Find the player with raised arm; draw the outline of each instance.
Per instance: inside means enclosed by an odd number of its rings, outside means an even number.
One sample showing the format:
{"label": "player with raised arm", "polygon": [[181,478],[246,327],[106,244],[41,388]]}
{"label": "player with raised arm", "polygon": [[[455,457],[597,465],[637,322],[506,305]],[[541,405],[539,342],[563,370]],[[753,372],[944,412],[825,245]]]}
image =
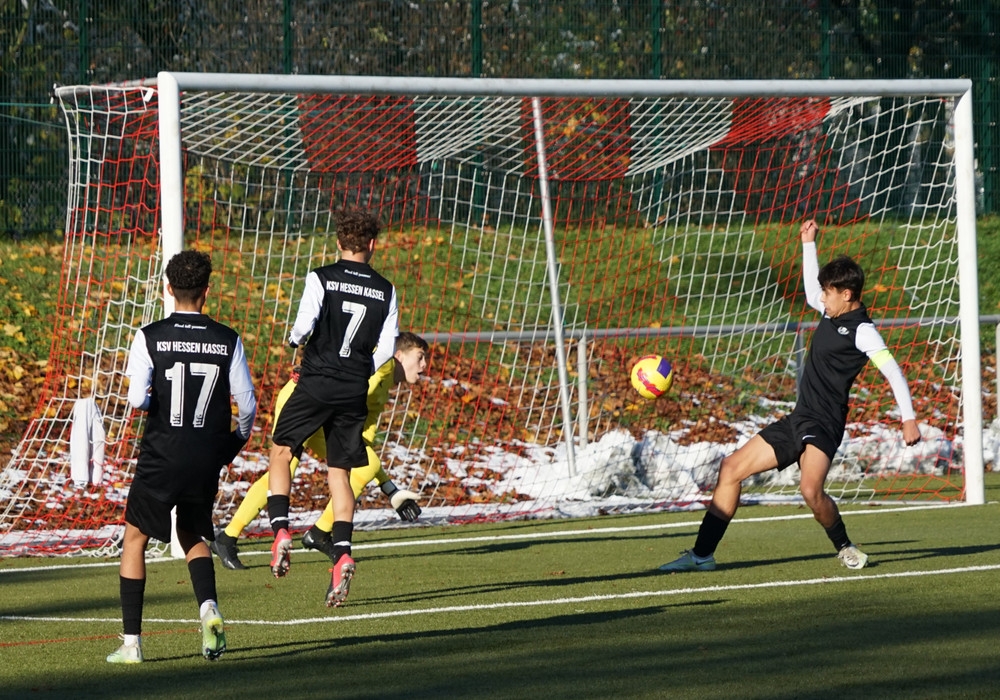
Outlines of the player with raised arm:
{"label": "player with raised arm", "polygon": [[901,413],[903,441],[910,446],[921,440],[906,378],[882,339],[861,300],[865,274],[858,264],[844,255],[819,268],[815,241],[819,230],[815,221],[807,220],[800,227],[803,252],[803,279],[808,304],[823,315],[812,337],[794,409],[790,414],[771,424],[722,461],[718,479],[709,508],[702,521],[693,549],[659,568],[666,572],[715,570],[714,553],[738,507],[743,480],[773,468],[782,469],[799,462],[801,494],[833,544],[840,562],[849,569],[863,569],[869,558],[850,541],[836,503],[823,489],[831,464],[845,433],[850,389],[856,377],[869,361],[879,369],[890,385]]}
{"label": "player with raised arm", "polygon": [[[239,333],[203,314],[212,266],[208,255],[191,249],[176,254],[166,266],[167,291],[176,301],[176,310],[168,317],[141,328],[136,334],[128,358],[126,373],[130,381],[128,399],[133,407],[148,412],[135,471],[126,504],[124,537],[120,566],[120,595],[123,618],[123,644],[106,658],[111,663],[137,663],[142,661],[141,628],[146,577],[145,552],[150,537],[169,543],[171,536],[171,510],[176,508],[176,537],[185,555],[202,627],[202,655],[214,661],[226,650],[224,623],[218,609],[215,575],[211,554],[203,539],[213,539],[212,514],[221,469],[235,457],[250,435],[256,411],[257,400]],[[238,426],[232,431],[231,396],[238,406]]]}
{"label": "player with raised arm", "polygon": [[349,476],[350,469],[366,465],[368,459],[363,433],[367,416],[368,381],[375,370],[392,358],[398,329],[398,307],[395,287],[370,266],[381,224],[372,213],[361,209],[343,209],[334,214],[340,260],[309,272],[289,339],[292,348],[304,343],[299,379],[274,426],[268,471],[270,491],[267,501],[268,514],[275,537],[272,548],[271,571],[275,577],[283,577],[289,571],[292,542],[288,529],[291,459],[300,455],[306,440],[322,427],[327,443],[327,470],[334,518],[331,547],[335,560],[326,605],[339,605],[346,597],[356,568],[351,548],[355,499]]}
{"label": "player with raised arm", "polygon": [[[421,512],[416,493],[396,486],[385,471],[373,446],[380,416],[388,400],[390,389],[399,383],[415,383],[427,368],[429,347],[424,339],[410,332],[403,332],[396,338],[396,347],[393,359],[381,366],[370,379],[367,397],[368,414],[363,433],[368,459],[366,466],[351,469],[350,480],[355,499],[359,497],[368,483],[374,480],[389,499],[393,507],[404,521],[415,521]],[[266,505],[267,491],[269,480],[266,474],[251,486],[232,519],[223,531],[218,532],[212,548],[227,569],[245,569],[238,556],[237,539],[248,524],[253,521]],[[302,537],[303,546],[324,552],[333,560],[337,554],[332,549],[331,534],[334,522],[332,502],[328,503],[320,518]],[[308,439],[304,447],[322,462],[326,456],[326,438],[321,428]],[[278,394],[275,406],[275,421],[279,417],[285,403],[298,381],[297,371]],[[300,461],[296,456],[289,464],[292,478]]]}

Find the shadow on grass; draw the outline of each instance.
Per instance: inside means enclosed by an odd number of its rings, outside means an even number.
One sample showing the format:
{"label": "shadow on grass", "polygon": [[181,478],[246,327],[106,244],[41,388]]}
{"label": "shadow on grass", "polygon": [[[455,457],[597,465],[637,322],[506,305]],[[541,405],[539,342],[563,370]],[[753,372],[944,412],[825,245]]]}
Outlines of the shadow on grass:
{"label": "shadow on grass", "polygon": [[333,640],[282,643],[244,650],[237,650],[228,656],[237,656],[241,658],[278,658],[316,651],[333,650],[375,643],[388,644],[403,642],[432,642],[435,638],[452,639],[457,635],[472,633],[524,632],[542,627],[569,627],[583,625],[603,624],[641,618],[651,614],[659,614],[669,609],[692,606],[712,606],[725,601],[719,600],[682,601],[671,605],[660,605],[627,610],[560,615],[538,620],[520,620],[487,627],[476,626],[463,629],[443,629],[426,632],[398,633],[385,635],[343,637]]}
{"label": "shadow on grass", "polygon": [[233,626],[230,651],[217,663],[206,663],[195,653],[151,658],[141,666],[122,668],[96,662],[72,674],[39,667],[22,673],[0,693],[12,697],[147,697],[416,698],[758,698],[764,700],[800,698],[837,698],[988,697],[1000,679],[991,644],[998,616],[995,604],[984,610],[912,609],[921,596],[900,586],[902,600],[891,606],[877,590],[864,595],[838,588],[793,599],[743,600],[743,594],[616,610],[565,612],[529,619],[522,610],[517,619],[484,624],[484,611],[425,619],[420,628],[382,633],[374,623],[363,633],[334,637],[339,627],[307,626],[290,631]]}

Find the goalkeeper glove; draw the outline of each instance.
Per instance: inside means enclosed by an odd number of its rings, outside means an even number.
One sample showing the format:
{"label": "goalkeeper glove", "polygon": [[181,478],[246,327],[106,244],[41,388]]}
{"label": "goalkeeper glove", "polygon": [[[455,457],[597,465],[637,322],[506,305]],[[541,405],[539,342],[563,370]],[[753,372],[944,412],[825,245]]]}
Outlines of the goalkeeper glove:
{"label": "goalkeeper glove", "polygon": [[401,490],[390,480],[382,484],[380,487],[383,493],[390,498],[390,502],[393,508],[395,508],[400,518],[405,521],[410,522],[416,521],[422,511],[417,502],[418,494],[408,490]]}

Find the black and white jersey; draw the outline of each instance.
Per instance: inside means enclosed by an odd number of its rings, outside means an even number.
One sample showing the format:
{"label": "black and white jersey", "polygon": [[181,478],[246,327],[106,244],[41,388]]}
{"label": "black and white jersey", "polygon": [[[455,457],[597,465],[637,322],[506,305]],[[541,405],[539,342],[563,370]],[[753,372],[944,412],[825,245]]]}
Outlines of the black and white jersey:
{"label": "black and white jersey", "polygon": [[398,309],[395,289],[392,284],[366,263],[347,260],[341,260],[333,264],[318,268],[309,273],[295,322],[288,337],[295,346],[308,337],[301,362],[301,377],[318,376],[349,383],[363,384],[363,391],[367,391],[367,381],[376,368],[392,357],[398,329]]}
{"label": "black and white jersey", "polygon": [[[800,385],[796,411],[823,421],[833,421],[842,425],[846,420],[850,390],[857,376],[869,361],[869,354],[859,346],[859,328],[866,327],[866,331],[875,331],[875,327],[864,306],[834,318],[824,315],[813,335]],[[865,331],[861,332],[861,341],[864,341]]]}
{"label": "black and white jersey", "polygon": [[[135,477],[159,500],[173,503],[180,497],[202,498],[215,493],[231,431],[230,395],[240,395],[240,430],[247,423],[246,435],[252,422],[255,405],[252,382],[241,341],[236,331],[202,314],[192,313],[175,313],[167,318],[148,325],[138,331],[129,356],[127,373],[130,379],[130,401],[139,408],[147,408],[147,421],[140,445]],[[148,398],[143,401],[142,392],[148,390]]]}
{"label": "black and white jersey", "polygon": [[905,376],[893,357],[864,306],[832,318],[825,313],[818,276],[819,269],[815,243],[803,243],[803,278],[807,303],[824,315],[813,335],[800,384],[795,412],[830,424],[831,428],[842,430],[846,421],[850,391],[857,376],[870,360],[888,381],[898,404],[902,420],[915,418],[911,397]]}

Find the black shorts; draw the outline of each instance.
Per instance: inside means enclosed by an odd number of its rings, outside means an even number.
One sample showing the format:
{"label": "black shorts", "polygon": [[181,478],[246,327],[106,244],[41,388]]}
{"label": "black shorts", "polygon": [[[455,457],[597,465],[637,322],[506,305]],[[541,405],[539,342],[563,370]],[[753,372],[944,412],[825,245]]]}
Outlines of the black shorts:
{"label": "black shorts", "polygon": [[131,524],[144,534],[165,543],[171,542],[172,533],[171,511],[176,505],[177,529],[192,533],[210,541],[214,541],[213,517],[214,498],[198,500],[181,500],[176,503],[166,503],[155,498],[142,486],[142,482],[133,480],[126,503],[125,521]]}
{"label": "black shorts", "polygon": [[[305,443],[318,429],[323,429],[326,437],[328,467],[350,469],[368,464],[368,457],[363,437],[363,432],[368,413],[367,404],[367,383],[363,387],[348,386],[340,395],[325,392],[322,400],[302,388],[307,379],[302,377],[281,410],[272,438],[275,444],[290,447],[295,456],[300,456]],[[356,392],[360,387],[363,393]]]}
{"label": "black shorts", "polygon": [[777,469],[782,470],[789,466],[798,462],[807,444],[812,444],[824,452],[832,460],[843,439],[845,425],[835,426],[798,414],[794,412],[765,427],[759,434],[774,450],[778,464]]}

